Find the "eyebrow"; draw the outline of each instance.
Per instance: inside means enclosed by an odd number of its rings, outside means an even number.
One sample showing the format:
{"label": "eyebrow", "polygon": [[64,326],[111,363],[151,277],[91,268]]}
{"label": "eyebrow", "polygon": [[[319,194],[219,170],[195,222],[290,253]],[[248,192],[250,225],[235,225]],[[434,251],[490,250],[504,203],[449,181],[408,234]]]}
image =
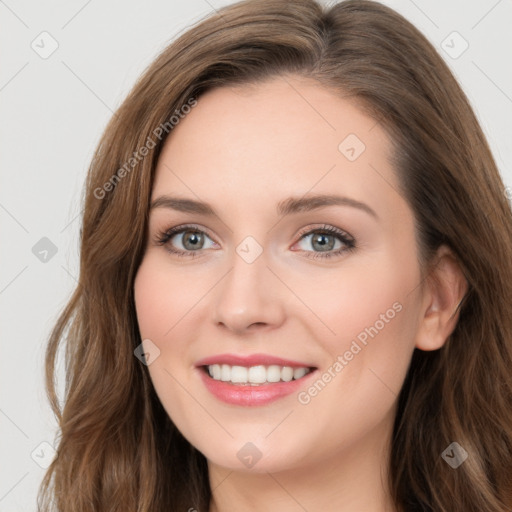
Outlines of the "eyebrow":
{"label": "eyebrow", "polygon": [[[286,216],[297,213],[316,210],[328,206],[347,206],[359,209],[367,213],[376,219],[379,218],[377,214],[371,207],[364,203],[354,199],[337,195],[312,195],[305,197],[291,197],[278,203],[276,210],[278,215],[282,216]],[[173,197],[166,195],[162,195],[151,202],[150,210],[158,208],[167,208],[186,213],[193,213],[208,216],[217,216],[215,210],[207,203],[185,198]]]}

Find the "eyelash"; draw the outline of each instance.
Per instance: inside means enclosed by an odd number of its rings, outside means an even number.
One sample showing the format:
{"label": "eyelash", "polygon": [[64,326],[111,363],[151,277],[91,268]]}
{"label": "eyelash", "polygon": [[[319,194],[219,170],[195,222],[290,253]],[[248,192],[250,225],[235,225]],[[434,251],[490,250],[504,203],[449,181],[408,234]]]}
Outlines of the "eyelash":
{"label": "eyelash", "polygon": [[[307,253],[306,257],[312,259],[321,259],[328,258],[339,255],[346,252],[351,252],[356,249],[355,240],[345,232],[331,226],[326,225],[322,227],[299,233],[300,237],[298,241],[302,240],[306,236],[313,234],[318,234],[335,235],[346,247],[330,252],[301,251]],[[166,245],[174,235],[189,231],[204,234],[211,238],[206,232],[194,225],[182,225],[167,230],[158,232],[156,236],[155,243],[162,246]],[[183,251],[175,249],[169,245],[165,249],[170,253],[180,257],[188,257],[195,258],[201,250],[191,251]]]}

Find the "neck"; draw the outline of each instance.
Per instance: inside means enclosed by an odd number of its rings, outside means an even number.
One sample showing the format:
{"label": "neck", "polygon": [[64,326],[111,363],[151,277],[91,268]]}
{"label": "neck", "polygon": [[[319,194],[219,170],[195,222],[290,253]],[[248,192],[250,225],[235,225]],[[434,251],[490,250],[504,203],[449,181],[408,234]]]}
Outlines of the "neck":
{"label": "neck", "polygon": [[392,431],[393,419],[391,414],[381,425],[347,449],[332,453],[329,457],[314,462],[272,473],[264,471],[257,472],[244,472],[223,468],[208,461],[210,487],[213,491],[210,512],[246,511],[259,512],[274,510],[289,512],[300,510],[317,510],[343,512],[399,512],[390,496],[387,482],[390,447],[390,436]]}

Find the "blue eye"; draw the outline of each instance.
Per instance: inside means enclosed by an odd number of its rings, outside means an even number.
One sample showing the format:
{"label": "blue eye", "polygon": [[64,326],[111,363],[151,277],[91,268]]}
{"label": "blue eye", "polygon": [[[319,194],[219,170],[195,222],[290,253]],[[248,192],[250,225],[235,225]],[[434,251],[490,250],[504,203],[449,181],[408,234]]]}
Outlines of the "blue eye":
{"label": "blue eye", "polygon": [[[330,225],[304,232],[297,243],[301,242],[311,236],[312,247],[320,249],[317,251],[302,250],[308,258],[326,258],[339,255],[345,252],[353,251],[356,248],[354,239],[346,233]],[[205,237],[212,240],[204,231],[196,226],[190,225],[174,227],[162,232],[158,233],[156,240],[157,245],[165,246],[167,251],[180,257],[184,256],[193,258],[198,256],[204,247]],[[171,243],[174,238],[180,239],[181,248],[177,248]],[[333,252],[337,241],[341,242],[341,248],[339,247]]]}
{"label": "blue eye", "polygon": [[[159,245],[164,245],[169,252],[178,256],[183,256],[196,257],[199,250],[203,249],[205,235],[207,236],[205,232],[193,226],[177,226],[158,234],[157,243]],[[185,250],[175,248],[170,242],[174,237],[179,238],[177,235],[187,235],[182,237],[181,236],[181,245]]]}
{"label": "blue eye", "polygon": [[[338,229],[331,226],[324,226],[321,228],[311,230],[302,235],[299,242],[311,236],[311,242],[313,247],[319,247],[320,251],[304,251],[307,253],[306,257],[315,259],[318,258],[327,258],[340,255],[345,252],[353,251],[356,248],[355,241],[350,235]],[[342,247],[334,251],[331,250],[334,249],[336,243],[336,239],[341,242]]]}

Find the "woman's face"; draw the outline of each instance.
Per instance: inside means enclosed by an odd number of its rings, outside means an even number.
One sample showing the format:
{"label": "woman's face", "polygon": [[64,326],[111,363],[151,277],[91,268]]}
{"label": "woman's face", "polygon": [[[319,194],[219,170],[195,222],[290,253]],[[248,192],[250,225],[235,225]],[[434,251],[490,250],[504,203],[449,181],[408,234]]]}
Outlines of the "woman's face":
{"label": "woman's face", "polygon": [[[311,81],[296,77],[273,79],[257,86],[213,89],[199,98],[197,106],[174,128],[159,157],[152,197],[147,248],[135,281],[136,311],[151,378],[164,408],[181,433],[214,464],[228,468],[261,472],[283,470],[323,462],[334,456],[357,457],[368,450],[380,450],[393,425],[396,403],[414,349],[421,305],[419,269],[412,211],[398,191],[398,182],[389,159],[392,144],[381,127],[358,108]],[[166,235],[172,227],[180,230]]]}

